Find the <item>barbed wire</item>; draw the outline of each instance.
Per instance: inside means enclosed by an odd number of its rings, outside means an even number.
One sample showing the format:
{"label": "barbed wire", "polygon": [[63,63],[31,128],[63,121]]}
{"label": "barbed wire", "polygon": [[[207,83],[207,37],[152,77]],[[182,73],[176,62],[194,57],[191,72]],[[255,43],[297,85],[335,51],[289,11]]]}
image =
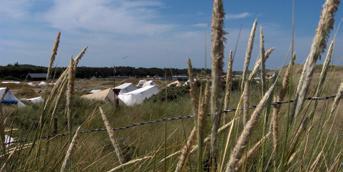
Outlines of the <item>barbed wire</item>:
{"label": "barbed wire", "polygon": [[[190,119],[194,117],[194,115],[180,115],[178,116],[161,118],[153,120],[145,121],[136,123],[132,123],[128,125],[122,127],[112,128],[113,131],[119,131],[133,128],[152,124],[155,124],[167,122],[182,120]],[[97,132],[103,132],[107,130],[104,128],[97,128],[95,129],[81,130],[80,133],[85,134]],[[319,97],[307,97],[306,100],[318,100],[316,101],[324,100],[328,100],[337,97],[334,95],[331,96]],[[70,134],[68,133],[59,133],[61,134],[56,134],[52,136],[49,136],[41,137],[41,139],[50,139],[60,137],[67,136]],[[282,101],[272,102],[272,106],[279,105],[292,103],[295,101],[293,100],[288,100],[286,101]],[[222,111],[227,113],[234,112],[238,110],[243,110],[243,108],[230,108]],[[26,140],[21,140],[23,141],[17,140],[19,141],[15,141],[7,143],[5,144],[7,145],[15,143],[24,143],[28,141]],[[257,105],[253,105],[248,108],[249,109],[253,109],[257,107]],[[207,115],[210,116],[210,114]]]}

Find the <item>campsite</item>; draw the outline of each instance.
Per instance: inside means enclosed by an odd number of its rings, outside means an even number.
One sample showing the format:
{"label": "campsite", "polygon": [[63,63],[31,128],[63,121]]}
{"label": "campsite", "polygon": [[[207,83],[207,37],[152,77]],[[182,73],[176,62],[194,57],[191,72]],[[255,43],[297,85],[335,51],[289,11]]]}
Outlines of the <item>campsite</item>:
{"label": "campsite", "polygon": [[326,0],[309,2],[292,0],[280,2],[265,0],[255,2],[214,0],[197,2],[148,0],[91,0],[87,1],[73,0],[55,0],[47,2],[5,0],[0,7],[1,30],[0,35],[0,144],[0,172],[15,171],[82,171],[187,172],[281,171],[318,171],[335,172],[343,171],[343,90],[342,31],[343,16],[340,0]]}

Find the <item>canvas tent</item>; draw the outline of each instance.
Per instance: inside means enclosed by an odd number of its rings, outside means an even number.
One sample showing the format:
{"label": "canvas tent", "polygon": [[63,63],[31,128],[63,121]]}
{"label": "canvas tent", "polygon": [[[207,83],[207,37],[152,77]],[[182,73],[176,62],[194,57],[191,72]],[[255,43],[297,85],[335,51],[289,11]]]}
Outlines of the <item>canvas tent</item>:
{"label": "canvas tent", "polygon": [[148,80],[150,81],[146,81],[143,85],[142,87],[151,86],[156,85],[154,81],[152,80]]}
{"label": "canvas tent", "polygon": [[0,102],[1,104],[12,105],[18,105],[18,107],[23,107],[26,105],[24,104],[20,101],[20,100],[15,97],[11,90],[8,89],[10,88],[4,87],[0,87],[0,98],[1,102]]}
{"label": "canvas tent", "polygon": [[114,89],[112,88],[107,88],[109,89],[102,90],[94,93],[81,96],[81,98],[87,99],[89,100],[106,101],[110,102],[114,104],[117,102],[117,97],[114,92]]}
{"label": "canvas tent", "polygon": [[0,83],[5,84],[20,84],[22,82],[18,81],[3,81]]}
{"label": "canvas tent", "polygon": [[90,91],[91,94],[96,93],[102,90],[98,89],[94,89]]}
{"label": "canvas tent", "polygon": [[137,89],[137,87],[131,83],[124,83],[116,87],[115,88],[119,94],[121,94],[133,91]]}
{"label": "canvas tent", "polygon": [[42,87],[44,86],[47,86],[49,84],[47,82],[43,81],[42,81],[37,85]]}
{"label": "canvas tent", "polygon": [[182,83],[181,82],[177,80],[177,81],[172,82],[167,85],[167,87],[181,87],[182,85]]}
{"label": "canvas tent", "polygon": [[159,88],[155,85],[148,85],[150,86],[143,87],[127,93],[119,94],[118,97],[124,104],[128,106],[132,106],[135,105],[140,104],[146,99],[147,99],[156,94],[159,92]]}
{"label": "canvas tent", "polygon": [[144,87],[142,86],[146,83],[144,82],[148,82],[145,80],[140,80],[137,85],[137,87],[142,88],[140,87]]}
{"label": "canvas tent", "polygon": [[32,82],[28,82],[27,85],[34,87],[37,85]]}
{"label": "canvas tent", "polygon": [[40,95],[39,97],[29,98],[26,99],[26,98],[21,99],[21,101],[22,101],[27,104],[39,104],[44,102],[44,100]]}

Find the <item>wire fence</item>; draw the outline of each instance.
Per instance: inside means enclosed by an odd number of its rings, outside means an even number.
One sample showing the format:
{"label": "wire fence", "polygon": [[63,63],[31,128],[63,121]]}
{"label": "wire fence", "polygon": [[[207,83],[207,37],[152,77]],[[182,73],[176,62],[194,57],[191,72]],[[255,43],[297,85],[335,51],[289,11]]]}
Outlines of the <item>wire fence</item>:
{"label": "wire fence", "polygon": [[[153,120],[139,122],[137,123],[132,123],[125,126],[114,128],[111,129],[114,131],[119,131],[147,125],[157,124],[167,122],[177,121],[190,119],[194,117],[194,115],[180,115],[178,116],[161,118]],[[333,96],[317,97],[310,97],[306,98],[306,100],[310,100],[323,101],[332,99],[336,97],[335,95],[331,95]],[[93,129],[83,130],[79,132],[83,134],[98,132],[103,132],[107,130],[104,128],[95,128],[97,129]],[[60,137],[67,136],[70,134],[68,133],[59,133],[61,134],[56,134],[52,136],[49,136],[41,137],[41,139],[50,139]],[[293,103],[295,101],[293,100],[288,100],[286,101],[271,102],[273,106],[278,105]],[[243,108],[230,108],[222,111],[227,113],[234,112],[238,110],[243,110]],[[15,141],[7,143],[6,142],[7,145],[15,143],[25,143],[29,140],[17,140],[19,141]],[[249,106],[249,109],[254,109],[258,105],[251,105],[253,106]]]}

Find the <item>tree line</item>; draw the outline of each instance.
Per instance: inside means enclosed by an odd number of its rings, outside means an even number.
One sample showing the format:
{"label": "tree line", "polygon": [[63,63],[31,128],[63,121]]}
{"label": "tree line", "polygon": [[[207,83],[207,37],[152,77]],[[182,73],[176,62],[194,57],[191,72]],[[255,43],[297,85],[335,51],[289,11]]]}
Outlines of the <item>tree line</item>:
{"label": "tree line", "polygon": [[[187,69],[169,68],[158,68],[154,67],[150,68],[138,67],[123,66],[107,67],[88,67],[82,66],[77,68],[76,77],[79,78],[90,78],[94,77],[101,78],[107,78],[115,76],[118,77],[148,77],[146,76],[154,77],[169,78],[176,75],[187,75]],[[28,73],[47,73],[47,67],[31,65],[23,64],[19,64],[11,64],[4,66],[0,66],[0,78],[10,80],[24,80]],[[52,76],[58,77],[63,71],[66,67],[58,67],[53,69]],[[209,74],[210,70],[198,69],[193,69],[195,73],[205,73]]]}

